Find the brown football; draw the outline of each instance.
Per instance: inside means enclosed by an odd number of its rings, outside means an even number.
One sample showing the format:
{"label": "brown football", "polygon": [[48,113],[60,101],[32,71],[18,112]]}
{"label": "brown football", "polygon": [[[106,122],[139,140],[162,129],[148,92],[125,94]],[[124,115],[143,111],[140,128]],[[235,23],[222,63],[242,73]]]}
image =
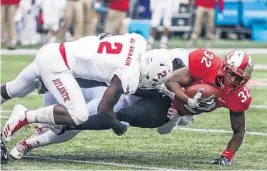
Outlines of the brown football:
{"label": "brown football", "polygon": [[[206,84],[195,84],[186,88],[185,89],[185,94],[192,98],[193,98],[200,89],[203,89],[203,92],[201,97],[209,97],[213,95],[215,95],[216,99],[218,97],[220,92],[213,86]],[[178,110],[181,115],[192,115],[192,112],[188,111],[183,104],[175,100],[171,102],[177,110]],[[196,114],[200,114],[199,112]],[[214,107],[213,111],[215,109]]]}

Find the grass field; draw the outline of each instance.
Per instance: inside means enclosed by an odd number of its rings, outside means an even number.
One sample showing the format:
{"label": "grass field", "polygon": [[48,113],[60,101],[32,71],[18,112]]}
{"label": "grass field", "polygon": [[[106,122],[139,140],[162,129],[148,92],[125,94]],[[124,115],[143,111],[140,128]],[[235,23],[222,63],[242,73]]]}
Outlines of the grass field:
{"label": "grass field", "polygon": [[[252,105],[247,114],[247,133],[245,142],[235,156],[233,160],[233,165],[228,167],[210,165],[209,163],[213,158],[218,157],[225,148],[232,134],[226,132],[231,130],[229,122],[229,115],[227,110],[221,109],[209,114],[198,115],[193,124],[186,127],[189,130],[180,130],[185,127],[178,127],[170,134],[162,136],[157,133],[155,129],[148,129],[130,128],[124,136],[118,137],[110,131],[84,131],[70,141],[65,143],[44,147],[31,151],[25,159],[18,161],[11,160],[7,165],[1,165],[1,169],[6,170],[107,170],[149,170],[186,169],[191,170],[195,169],[216,170],[267,170],[267,103],[266,94],[267,86],[263,86],[251,87],[251,93],[253,97]],[[11,80],[31,61],[32,57],[18,56],[2,56],[1,63],[1,83]],[[34,94],[22,99],[15,99],[8,102],[2,106],[2,110],[8,111],[12,110],[13,106],[19,103],[23,104],[29,108],[39,108],[42,104],[42,97]],[[22,129],[16,134],[14,138],[7,146],[10,149],[22,139],[32,134],[33,127],[28,130]],[[266,80],[266,70],[255,70],[251,80]],[[254,55],[253,58],[256,64],[263,64],[267,65],[267,59],[265,55]],[[5,123],[7,118],[11,114],[8,112],[1,112],[1,129]],[[200,132],[196,132],[192,129],[204,129]],[[207,132],[206,129],[212,130],[215,132]]]}

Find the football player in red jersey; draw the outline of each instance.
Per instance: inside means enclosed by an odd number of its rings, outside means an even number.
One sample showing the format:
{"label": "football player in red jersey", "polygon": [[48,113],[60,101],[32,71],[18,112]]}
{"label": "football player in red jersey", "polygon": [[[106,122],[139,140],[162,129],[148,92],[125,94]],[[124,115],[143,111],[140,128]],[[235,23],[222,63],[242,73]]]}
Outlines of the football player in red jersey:
{"label": "football player in red jersey", "polygon": [[[230,112],[230,118],[233,135],[228,144],[226,149],[219,158],[213,160],[212,164],[231,165],[231,160],[235,153],[242,144],[246,132],[245,121],[245,112],[249,107],[252,98],[249,90],[246,84],[250,78],[253,70],[253,62],[251,57],[243,51],[239,50],[235,50],[228,53],[223,60],[207,49],[198,49],[193,51],[189,55],[189,64],[188,66],[175,71],[172,74],[165,83],[166,89],[161,87],[162,91],[168,90],[173,92],[173,98],[178,101],[189,106],[198,113],[211,111],[215,108],[222,107],[228,108]],[[199,81],[205,84],[213,85],[215,87],[220,91],[220,94],[217,101],[212,96],[207,102],[206,98],[204,102],[201,98],[189,98],[184,92],[181,87],[190,86],[194,81]]]}

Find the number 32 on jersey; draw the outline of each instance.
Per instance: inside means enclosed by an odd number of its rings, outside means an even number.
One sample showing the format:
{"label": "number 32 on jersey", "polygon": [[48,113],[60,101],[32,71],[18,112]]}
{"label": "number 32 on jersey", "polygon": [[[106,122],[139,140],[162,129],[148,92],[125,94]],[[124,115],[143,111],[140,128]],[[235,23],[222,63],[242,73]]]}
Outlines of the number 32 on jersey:
{"label": "number 32 on jersey", "polygon": [[207,67],[209,68],[211,66],[213,58],[214,58],[213,54],[210,52],[205,50],[203,53],[204,53],[202,59],[201,58],[201,63],[204,63],[206,66]]}

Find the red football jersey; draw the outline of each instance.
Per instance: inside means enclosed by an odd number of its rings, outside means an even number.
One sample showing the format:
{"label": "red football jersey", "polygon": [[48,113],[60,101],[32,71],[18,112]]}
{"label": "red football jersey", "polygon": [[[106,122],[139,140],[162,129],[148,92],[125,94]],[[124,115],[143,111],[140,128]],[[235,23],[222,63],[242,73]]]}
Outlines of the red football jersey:
{"label": "red football jersey", "polygon": [[[239,90],[232,92],[226,93],[220,88],[216,86],[215,85],[215,80],[222,62],[221,58],[220,58],[210,51],[206,49],[198,49],[194,51],[192,51],[189,55],[189,71],[191,75],[195,81],[195,83],[202,83],[212,85],[217,88],[217,89],[220,93],[219,96],[216,101],[216,107],[215,107],[208,112],[210,112],[216,109],[217,108],[224,107],[229,109],[235,112],[242,112],[247,110],[248,109],[252,99],[249,88],[246,86],[241,87]],[[180,113],[185,115],[192,114],[188,108],[189,107],[185,108],[184,104],[181,103],[176,101],[176,105],[175,105],[177,109]]]}

